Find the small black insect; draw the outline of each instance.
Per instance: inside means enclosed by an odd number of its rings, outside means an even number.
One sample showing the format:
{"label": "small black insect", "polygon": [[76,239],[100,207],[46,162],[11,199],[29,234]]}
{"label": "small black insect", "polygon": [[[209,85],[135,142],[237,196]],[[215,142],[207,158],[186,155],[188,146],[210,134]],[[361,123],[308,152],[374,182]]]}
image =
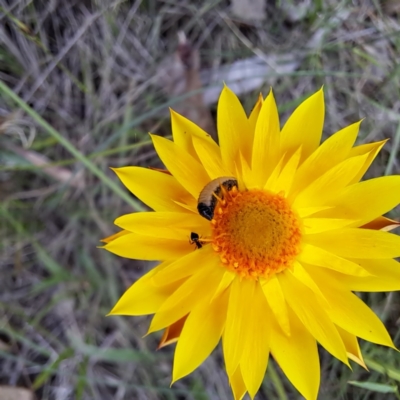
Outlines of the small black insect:
{"label": "small black insect", "polygon": [[191,244],[195,244],[197,248],[197,249],[201,249],[204,243],[200,240],[200,238],[198,234],[194,232],[191,232],[190,237],[189,243]]}

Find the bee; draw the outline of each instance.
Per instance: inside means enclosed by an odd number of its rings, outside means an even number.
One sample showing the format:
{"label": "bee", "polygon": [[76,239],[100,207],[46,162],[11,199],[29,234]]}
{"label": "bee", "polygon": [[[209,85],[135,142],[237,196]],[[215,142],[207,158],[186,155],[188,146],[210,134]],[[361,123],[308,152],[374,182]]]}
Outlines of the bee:
{"label": "bee", "polygon": [[204,243],[204,242],[200,240],[200,236],[196,233],[195,232],[191,232],[190,237],[189,243],[191,244],[195,244],[197,248],[197,249],[201,249]]}
{"label": "bee", "polygon": [[238,183],[235,177],[221,177],[213,180],[206,185],[200,193],[197,207],[199,214],[208,220],[212,220],[214,213],[215,207],[217,203],[218,198],[223,197],[223,192],[222,187],[227,191],[231,191],[233,187],[238,187]]}

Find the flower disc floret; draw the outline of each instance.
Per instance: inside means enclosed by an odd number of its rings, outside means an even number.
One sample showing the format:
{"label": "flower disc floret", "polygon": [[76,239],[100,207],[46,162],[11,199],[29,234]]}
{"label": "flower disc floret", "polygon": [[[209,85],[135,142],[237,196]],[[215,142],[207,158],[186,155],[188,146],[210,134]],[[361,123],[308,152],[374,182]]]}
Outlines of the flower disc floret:
{"label": "flower disc floret", "polygon": [[243,277],[257,279],[261,277],[267,278],[290,267],[301,248],[301,227],[299,219],[283,196],[259,189],[243,191],[233,190],[221,201],[217,205],[212,222],[212,241],[214,250],[219,253],[222,262],[227,268]]}

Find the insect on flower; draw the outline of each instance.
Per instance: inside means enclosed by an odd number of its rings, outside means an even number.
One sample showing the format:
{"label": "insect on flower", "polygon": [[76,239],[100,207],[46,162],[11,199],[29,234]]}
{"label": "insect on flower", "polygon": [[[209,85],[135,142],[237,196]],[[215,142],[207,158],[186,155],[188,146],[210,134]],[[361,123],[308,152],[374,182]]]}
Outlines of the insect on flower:
{"label": "insect on flower", "polygon": [[198,250],[202,248],[204,243],[200,238],[200,237],[197,233],[193,232],[191,232],[190,237],[189,243],[191,244],[195,244]]}
{"label": "insect on flower", "polygon": [[208,220],[212,220],[217,202],[217,200],[224,196],[224,188],[226,193],[239,185],[235,177],[220,177],[213,180],[206,185],[201,192],[199,196],[197,209],[198,209],[199,214]]}

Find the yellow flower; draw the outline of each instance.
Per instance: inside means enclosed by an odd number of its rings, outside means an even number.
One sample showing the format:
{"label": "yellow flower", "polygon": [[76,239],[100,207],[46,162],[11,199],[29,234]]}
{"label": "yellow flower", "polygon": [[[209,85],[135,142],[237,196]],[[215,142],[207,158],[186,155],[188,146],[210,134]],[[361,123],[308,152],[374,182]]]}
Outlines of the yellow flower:
{"label": "yellow flower", "polygon": [[359,182],[385,142],[354,146],[360,123],[354,123],[331,136],[320,145],[324,116],[324,102],[322,89],[298,106],[281,130],[276,104],[272,92],[263,100],[261,96],[248,118],[237,97],[225,86],[219,99],[217,119],[219,146],[198,126],[172,111],[173,141],[152,135],[154,147],[168,171],[155,170],[138,167],[123,167],[115,170],[124,185],[154,211],[124,215],[114,221],[123,231],[106,239],[105,249],[120,256],[134,259],[159,260],[163,262],[131,286],[109,314],[135,315],[154,314],[149,332],[165,329],[160,347],[177,341],[173,370],[173,382],[190,373],[206,359],[222,338],[226,370],[235,399],[241,399],[247,391],[253,399],[262,384],[270,353],[291,382],[306,399],[316,399],[320,380],[320,370],[317,342],[335,357],[349,366],[349,359],[365,367],[357,338],[394,348],[383,323],[352,291],[387,291],[400,289],[400,267],[394,258],[400,256],[400,237],[387,232],[398,223],[381,216],[400,203],[400,176],[388,176]]}

